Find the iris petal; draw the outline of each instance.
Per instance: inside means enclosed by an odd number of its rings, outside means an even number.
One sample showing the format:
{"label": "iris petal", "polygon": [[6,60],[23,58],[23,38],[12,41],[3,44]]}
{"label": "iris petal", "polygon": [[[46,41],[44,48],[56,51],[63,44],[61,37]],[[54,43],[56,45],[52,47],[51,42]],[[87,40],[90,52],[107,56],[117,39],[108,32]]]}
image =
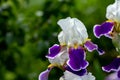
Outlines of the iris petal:
{"label": "iris petal", "polygon": [[86,74],[87,73],[87,69],[82,69],[78,71],[76,71],[72,70],[69,66],[66,66],[65,69],[79,76],[82,76]]}
{"label": "iris petal", "polygon": [[118,76],[117,74],[118,78],[120,78],[120,69],[118,72]]}
{"label": "iris petal", "polygon": [[98,46],[90,41],[86,41],[85,45],[84,43],[85,49],[86,47],[88,51],[91,52],[94,50],[95,50],[99,47]]}
{"label": "iris petal", "polygon": [[51,70],[49,67],[48,69],[42,72],[39,76],[39,80],[48,80],[48,77]]}
{"label": "iris petal", "polygon": [[60,51],[61,48],[60,45],[55,44],[54,46],[53,44],[53,46],[49,48],[49,54],[45,57],[52,59],[56,58],[54,57],[57,56],[57,55]]}
{"label": "iris petal", "polygon": [[68,66],[73,70],[76,71],[80,71],[78,70],[84,69],[88,66],[88,62],[85,60],[86,56],[84,49],[81,47],[80,47],[76,49],[72,48],[70,48],[69,53],[69,60],[67,62]]}
{"label": "iris petal", "polygon": [[107,72],[113,71],[117,71],[120,65],[120,58],[115,58],[109,65],[102,67],[103,70]]}
{"label": "iris petal", "polygon": [[[110,38],[110,34],[108,37],[108,33],[109,35],[111,31],[112,32],[114,24],[113,22],[104,22],[103,24],[99,25],[95,25],[94,28],[94,35],[98,38],[102,37],[101,36],[105,35],[105,36]],[[106,34],[107,34],[107,35],[106,36]]]}
{"label": "iris petal", "polygon": [[86,41],[85,45],[84,43],[85,49],[86,47],[88,51],[91,52],[95,50],[97,50],[99,54],[100,55],[104,54],[104,51],[102,49],[98,48],[98,46],[92,42],[90,41]]}

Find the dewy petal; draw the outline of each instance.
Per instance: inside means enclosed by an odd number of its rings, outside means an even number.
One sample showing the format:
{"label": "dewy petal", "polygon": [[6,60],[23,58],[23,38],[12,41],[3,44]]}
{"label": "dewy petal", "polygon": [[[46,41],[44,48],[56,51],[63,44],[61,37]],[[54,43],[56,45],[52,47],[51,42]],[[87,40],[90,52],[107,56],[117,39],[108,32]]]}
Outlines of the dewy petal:
{"label": "dewy petal", "polygon": [[103,70],[107,72],[113,71],[117,71],[120,65],[120,58],[115,58],[109,65],[102,67]]}
{"label": "dewy petal", "polygon": [[53,46],[49,48],[49,54],[45,57],[52,59],[56,58],[54,57],[57,56],[60,51],[61,48],[60,45],[54,44]]}
{"label": "dewy petal", "polygon": [[87,73],[87,69],[82,69],[78,71],[75,71],[73,70],[68,66],[65,67],[66,70],[71,72],[79,76],[82,76],[86,74]]}
{"label": "dewy petal", "polygon": [[85,41],[88,37],[87,31],[84,25],[81,21],[76,18],[72,18],[68,17],[69,18],[59,20],[58,22],[58,26],[59,24],[62,30],[63,30],[63,34],[64,34],[66,40],[65,40],[67,44],[68,45],[72,45],[76,43],[81,44]]}
{"label": "dewy petal", "polygon": [[[93,30],[94,34],[97,38],[100,38],[102,36],[107,34],[107,35],[111,33],[109,32],[112,32],[114,24],[113,22],[104,22],[103,24],[99,25],[95,25]],[[107,36],[106,35],[106,37],[107,37]]]}
{"label": "dewy petal", "polygon": [[48,80],[48,77],[51,70],[49,67],[48,69],[44,71],[41,73],[40,72],[39,79],[40,80]]}
{"label": "dewy petal", "polygon": [[73,70],[76,71],[80,71],[78,70],[84,69],[88,66],[88,62],[85,60],[86,56],[85,52],[82,47],[80,47],[76,49],[72,48],[70,48],[69,53],[69,60],[67,62],[68,66]]}
{"label": "dewy petal", "polygon": [[100,55],[104,54],[104,51],[99,48],[98,47],[97,45],[90,41],[86,41],[86,43],[84,45],[85,49],[86,47],[88,51],[91,52],[95,50],[97,50],[99,54]]}

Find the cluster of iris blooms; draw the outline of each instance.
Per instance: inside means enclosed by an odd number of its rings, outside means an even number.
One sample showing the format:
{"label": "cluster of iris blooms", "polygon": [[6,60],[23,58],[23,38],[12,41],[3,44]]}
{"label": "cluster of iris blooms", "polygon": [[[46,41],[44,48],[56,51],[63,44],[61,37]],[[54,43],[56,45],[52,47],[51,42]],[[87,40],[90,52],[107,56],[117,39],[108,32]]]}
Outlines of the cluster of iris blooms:
{"label": "cluster of iris blooms", "polygon": [[[45,56],[47,57],[50,63],[50,64],[46,70],[39,74],[39,80],[48,80],[49,74],[51,70],[55,67],[59,67],[59,68],[64,71],[63,76],[61,76],[59,80],[95,80],[95,78],[92,74],[91,72],[87,71],[87,66],[88,68],[89,63],[86,59],[86,51],[87,49],[90,53],[91,52],[95,50],[100,54],[98,55],[103,55],[105,52],[101,49],[88,38],[88,34],[84,24],[79,20],[76,18],[72,18],[68,17],[65,19],[61,19],[57,22],[59,26],[60,26],[62,30],[59,34],[58,36],[58,40],[60,44],[55,44],[51,47],[49,48],[48,55]],[[100,25],[95,25],[93,29],[94,35],[98,38],[102,37],[100,36],[105,36],[111,39],[115,45],[117,51],[120,53],[120,15],[120,0],[115,0],[115,3],[108,6],[107,9],[106,14],[106,18],[109,19]],[[109,65],[105,66],[102,67],[103,70],[107,72],[115,71],[114,76],[113,75],[106,78],[106,80],[120,80],[120,58],[118,54],[117,58],[112,61]]]}

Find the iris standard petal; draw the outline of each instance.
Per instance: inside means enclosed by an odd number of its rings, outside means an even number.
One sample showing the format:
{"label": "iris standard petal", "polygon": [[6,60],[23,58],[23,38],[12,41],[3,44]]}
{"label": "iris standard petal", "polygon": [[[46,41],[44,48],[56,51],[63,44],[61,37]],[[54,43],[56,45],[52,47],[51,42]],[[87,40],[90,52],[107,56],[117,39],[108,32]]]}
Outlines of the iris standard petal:
{"label": "iris standard petal", "polygon": [[76,49],[72,48],[70,48],[69,53],[69,60],[67,62],[68,66],[73,70],[76,71],[80,71],[78,70],[84,69],[88,66],[88,62],[85,60],[86,56],[84,49],[81,47],[80,47]]}
{"label": "iris standard petal", "polygon": [[106,10],[106,18],[112,20],[116,22],[120,22],[120,0],[115,0],[115,2],[114,3],[109,5]]}
{"label": "iris standard petal", "polygon": [[78,71],[75,71],[73,70],[68,66],[65,67],[66,70],[71,72],[79,76],[82,76],[86,74],[87,73],[87,69],[82,69]]}
{"label": "iris standard petal", "polygon": [[[109,34],[111,33],[109,32],[112,32],[114,24],[113,22],[105,22],[100,25],[95,25],[93,30],[94,34],[97,38],[99,38],[104,35]],[[106,35],[106,37],[107,37],[107,36]]]}
{"label": "iris standard petal", "polygon": [[[64,34],[64,38],[65,36],[64,41],[65,41],[67,45],[73,46],[75,43],[80,44],[82,44],[88,37],[87,31],[84,24],[79,20],[77,18],[73,18],[67,17],[66,19],[62,19],[58,21],[58,24],[61,28],[63,32],[62,34]],[[61,41],[61,33],[59,36],[59,41]],[[62,39],[63,41],[63,36]]]}
{"label": "iris standard petal", "polygon": [[39,76],[39,80],[48,80],[48,77],[51,70],[51,68],[48,68],[48,69],[42,72]]}
{"label": "iris standard petal", "polygon": [[120,58],[115,58],[109,65],[102,67],[103,70],[107,72],[113,71],[117,71],[120,65]]}
{"label": "iris standard petal", "polygon": [[61,45],[55,44],[53,46],[49,48],[49,54],[45,57],[52,59],[56,58],[55,57],[56,55],[57,57],[57,55],[60,51],[61,47],[59,46]]}

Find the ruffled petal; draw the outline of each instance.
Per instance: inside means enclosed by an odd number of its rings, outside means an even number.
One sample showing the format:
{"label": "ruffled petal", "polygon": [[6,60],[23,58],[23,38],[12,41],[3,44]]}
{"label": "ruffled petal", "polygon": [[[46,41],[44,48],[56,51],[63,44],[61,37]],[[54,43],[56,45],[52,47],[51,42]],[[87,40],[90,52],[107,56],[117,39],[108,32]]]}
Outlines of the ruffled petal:
{"label": "ruffled petal", "polygon": [[41,73],[40,72],[39,79],[40,80],[48,80],[48,77],[51,70],[51,68],[48,68],[48,69],[44,71]]}
{"label": "ruffled petal", "polygon": [[87,69],[82,69],[78,71],[76,71],[72,70],[69,66],[66,66],[65,69],[79,76],[82,76],[86,74],[87,73]]}
{"label": "ruffled petal", "polygon": [[113,71],[117,71],[120,65],[120,58],[117,58],[113,60],[109,65],[102,67],[103,70],[107,72]]}
{"label": "ruffled petal", "polygon": [[84,45],[85,49],[86,47],[88,51],[91,52],[95,50],[97,50],[99,54],[100,55],[104,54],[104,51],[102,49],[98,48],[98,46],[92,42],[90,41],[86,41],[86,43]]}
{"label": "ruffled petal", "polygon": [[[79,20],[77,18],[73,18],[67,17],[66,19],[62,19],[58,21],[58,26],[59,24],[63,32],[62,35],[63,33],[65,38],[64,39],[66,40],[64,40],[68,46],[69,44],[70,46],[76,44],[74,43],[82,44],[88,37],[87,31],[84,24]],[[60,33],[59,39],[61,42],[60,36],[61,38],[61,34]]]}
{"label": "ruffled petal", "polygon": [[67,62],[68,66],[73,70],[76,71],[80,71],[78,70],[84,69],[88,66],[88,62],[85,60],[86,56],[85,52],[82,47],[80,47],[76,49],[72,48],[70,48],[69,53],[69,60]]}
{"label": "ruffled petal", "polygon": [[[100,25],[95,25],[94,27],[94,31],[93,29],[94,35],[98,38],[99,38],[104,35],[105,36],[107,37],[109,33],[110,34],[110,32],[112,32],[114,24],[113,22],[104,22],[104,23]],[[110,39],[110,35],[109,36]]]}
{"label": "ruffled petal", "polygon": [[55,44],[53,46],[49,48],[49,54],[45,57],[52,59],[54,59],[60,51],[61,47],[59,46],[61,45]]}
{"label": "ruffled petal", "polygon": [[106,18],[112,20],[116,22],[120,22],[120,0],[115,0],[115,3],[109,5],[106,10]]}

